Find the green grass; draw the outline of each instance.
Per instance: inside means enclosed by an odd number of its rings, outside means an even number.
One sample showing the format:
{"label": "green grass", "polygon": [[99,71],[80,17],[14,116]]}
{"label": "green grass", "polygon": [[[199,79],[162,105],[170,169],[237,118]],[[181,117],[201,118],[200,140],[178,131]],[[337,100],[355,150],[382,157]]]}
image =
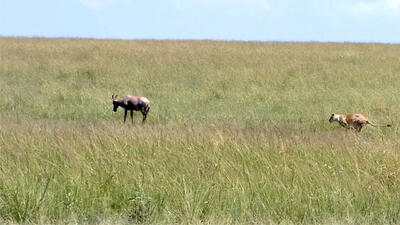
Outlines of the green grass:
{"label": "green grass", "polygon": [[[128,224],[132,223],[177,224],[247,224],[251,223],[316,224],[381,224],[400,223],[400,139],[399,120],[400,112],[398,78],[400,67],[399,46],[375,44],[222,42],[206,41],[126,41],[112,40],[0,38],[0,210],[0,220],[5,223]],[[134,124],[123,124],[123,111],[112,112],[111,94],[124,95],[128,94],[143,95],[151,100],[151,108],[146,126],[141,126],[140,113],[135,113]],[[374,123],[393,124],[392,128],[366,128],[360,135],[327,122],[331,113],[353,113],[366,113]]]}

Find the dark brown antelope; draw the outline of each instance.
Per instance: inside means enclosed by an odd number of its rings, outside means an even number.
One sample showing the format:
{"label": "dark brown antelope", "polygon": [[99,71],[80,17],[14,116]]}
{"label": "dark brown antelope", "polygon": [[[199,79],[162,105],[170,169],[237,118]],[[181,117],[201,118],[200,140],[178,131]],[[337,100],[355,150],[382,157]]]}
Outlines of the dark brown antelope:
{"label": "dark brown antelope", "polygon": [[124,123],[125,123],[127,115],[127,111],[130,110],[130,114],[132,122],[133,124],[133,111],[141,111],[142,115],[143,115],[143,119],[142,123],[145,124],[146,122],[147,115],[150,109],[150,102],[146,97],[138,96],[134,96],[128,95],[125,97],[121,98],[117,98],[117,94],[112,96],[113,104],[113,111],[117,113],[117,109],[119,106],[125,109],[124,116]]}

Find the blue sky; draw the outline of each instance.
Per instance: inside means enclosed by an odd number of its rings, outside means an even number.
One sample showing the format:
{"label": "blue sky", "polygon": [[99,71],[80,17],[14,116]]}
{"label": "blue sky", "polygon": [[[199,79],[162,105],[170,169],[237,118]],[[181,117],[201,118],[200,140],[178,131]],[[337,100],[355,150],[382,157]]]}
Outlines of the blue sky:
{"label": "blue sky", "polygon": [[263,41],[306,41],[365,42],[400,43],[400,0],[0,0],[0,36],[57,37],[74,37],[128,39],[202,39],[225,40]]}

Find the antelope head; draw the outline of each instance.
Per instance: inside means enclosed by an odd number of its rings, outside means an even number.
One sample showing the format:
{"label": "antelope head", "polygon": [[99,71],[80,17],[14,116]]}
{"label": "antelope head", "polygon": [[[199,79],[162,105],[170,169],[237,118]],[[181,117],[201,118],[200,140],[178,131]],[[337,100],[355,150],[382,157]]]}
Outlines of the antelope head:
{"label": "antelope head", "polygon": [[118,95],[113,96],[115,95],[112,95],[113,105],[114,106],[113,109],[114,112],[117,112],[118,104],[117,100],[116,102],[117,96]]}

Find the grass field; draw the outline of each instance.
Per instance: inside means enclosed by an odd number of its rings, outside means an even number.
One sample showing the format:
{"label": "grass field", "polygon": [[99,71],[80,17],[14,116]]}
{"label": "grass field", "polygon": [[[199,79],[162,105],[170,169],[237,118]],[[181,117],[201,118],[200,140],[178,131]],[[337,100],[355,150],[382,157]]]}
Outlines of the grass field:
{"label": "grass field", "polygon": [[[163,224],[381,224],[400,223],[400,76],[400,46],[376,44],[219,42],[209,41],[128,41],[112,40],[0,38],[0,219],[1,223],[68,224],[128,224],[132,223]],[[141,126],[141,114],[136,112],[134,124],[123,122],[123,111],[112,112],[111,94],[124,95],[128,94],[143,95],[151,100],[151,108],[146,126]],[[375,123],[392,124],[392,128],[365,128],[360,135],[327,122],[331,113],[349,113],[353,112],[367,113]]]}

